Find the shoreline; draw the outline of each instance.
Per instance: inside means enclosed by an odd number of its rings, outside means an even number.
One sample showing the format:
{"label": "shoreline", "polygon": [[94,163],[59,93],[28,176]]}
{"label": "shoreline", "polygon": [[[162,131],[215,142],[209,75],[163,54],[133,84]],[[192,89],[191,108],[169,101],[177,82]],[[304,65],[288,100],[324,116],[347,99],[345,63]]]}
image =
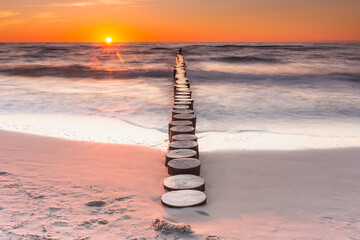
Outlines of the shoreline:
{"label": "shoreline", "polygon": [[[163,192],[162,181],[167,175],[163,164],[165,152],[147,146],[83,142],[33,135],[0,130],[0,172],[8,172],[0,176],[0,189],[3,200],[0,204],[0,238],[36,235],[62,238],[88,237],[98,239],[142,237],[152,239],[157,236],[170,238],[176,235],[162,235],[153,229],[151,223],[154,218],[162,218],[174,222],[181,222],[192,226],[193,234],[180,236],[184,239],[202,239],[208,235],[215,235],[227,239],[287,239],[291,238],[306,239],[346,239],[360,235],[360,211],[357,204],[360,200],[357,191],[360,187],[360,162],[356,159],[360,154],[360,148],[278,151],[229,150],[201,151],[202,168],[201,173],[206,180],[206,191],[210,199],[206,206],[183,209],[171,209],[162,207],[159,200]],[[104,201],[105,205],[101,207],[89,207],[85,205],[92,201]]]}
{"label": "shoreline", "polygon": [[[251,123],[242,123],[237,131],[202,131],[201,126],[205,124],[201,120],[198,124],[197,134],[199,139],[199,146],[201,151],[211,151],[234,150],[238,149],[247,150],[295,150],[318,149],[332,149],[354,147],[360,147],[360,133],[357,122],[353,121],[349,122],[335,122],[327,121],[321,122],[315,121],[311,123],[296,122],[284,125],[279,123],[275,124],[263,123],[249,124]],[[140,145],[151,147],[161,150],[166,150],[168,145],[167,122],[159,123],[156,125],[164,128],[151,128],[128,121],[100,116],[92,116],[64,114],[24,114],[14,113],[0,116],[0,130],[45,136],[69,140],[105,143]],[[63,123],[60,125],[56,123]]]}

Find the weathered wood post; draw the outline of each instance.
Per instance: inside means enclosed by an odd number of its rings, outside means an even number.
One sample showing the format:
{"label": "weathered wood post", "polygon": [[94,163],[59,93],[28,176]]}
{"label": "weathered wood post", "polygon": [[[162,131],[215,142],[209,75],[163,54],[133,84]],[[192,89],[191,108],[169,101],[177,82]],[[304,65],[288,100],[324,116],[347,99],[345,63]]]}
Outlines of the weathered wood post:
{"label": "weathered wood post", "polygon": [[174,72],[174,98],[173,107],[171,115],[172,121],[168,123],[169,143],[169,150],[166,155],[165,160],[165,165],[168,169],[168,174],[172,175],[164,180],[164,189],[168,191],[161,198],[161,202],[164,206],[177,208],[197,206],[206,204],[207,198],[205,192],[205,182],[203,178],[199,177],[200,173],[201,165],[199,158],[199,145],[195,133],[196,129],[196,117],[194,111],[194,99],[192,99],[192,91],[190,88],[190,83],[186,75],[186,65],[184,60],[182,48],[178,49],[173,74]]}

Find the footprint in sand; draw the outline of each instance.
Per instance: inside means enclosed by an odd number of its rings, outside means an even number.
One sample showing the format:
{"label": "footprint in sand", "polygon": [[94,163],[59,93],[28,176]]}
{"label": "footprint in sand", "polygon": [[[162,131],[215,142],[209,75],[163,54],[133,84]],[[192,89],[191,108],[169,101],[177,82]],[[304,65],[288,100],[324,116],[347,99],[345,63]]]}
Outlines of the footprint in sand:
{"label": "footprint in sand", "polygon": [[319,219],[323,222],[329,223],[333,221],[333,218],[329,216],[324,216]]}
{"label": "footprint in sand", "polygon": [[67,227],[68,225],[68,223],[66,222],[60,221],[56,221],[58,222],[55,222],[51,225],[58,227]]}
{"label": "footprint in sand", "polygon": [[220,238],[216,236],[212,235],[207,236],[204,240],[220,240]]}
{"label": "footprint in sand", "polygon": [[87,236],[85,237],[79,237],[75,239],[77,240],[88,240],[91,238]]}
{"label": "footprint in sand", "polygon": [[0,176],[5,176],[12,175],[10,173],[3,171],[5,172],[0,172]]}
{"label": "footprint in sand", "polygon": [[198,210],[194,211],[201,215],[207,216],[211,216],[209,214],[203,211]]}
{"label": "footprint in sand", "polygon": [[349,228],[355,227],[356,226],[353,226],[357,224],[357,220],[352,218],[346,221],[347,224],[345,225]]}
{"label": "footprint in sand", "polygon": [[4,185],[5,188],[18,188],[22,185],[15,183],[10,184]]}
{"label": "footprint in sand", "polygon": [[98,220],[98,224],[105,225],[109,223],[107,220]]}
{"label": "footprint in sand", "polygon": [[102,219],[91,219],[89,220],[82,222],[84,223],[79,224],[79,226],[83,226],[88,228],[93,225],[95,224],[106,225],[109,223],[108,220]]}
{"label": "footprint in sand", "polygon": [[120,213],[121,214],[127,211],[127,210],[126,208],[122,208],[116,209],[110,208],[112,209],[108,209],[103,212],[106,214],[107,214],[111,215],[116,213]]}
{"label": "footprint in sand", "polygon": [[25,192],[28,197],[35,199],[40,199],[46,197],[43,195],[37,195],[31,192]]}
{"label": "footprint in sand", "polygon": [[33,199],[40,199],[46,197],[43,195],[38,195],[32,192],[29,192],[24,189],[21,184],[17,183],[13,183],[9,184],[3,186],[6,188],[12,188],[17,189],[21,192],[26,194],[29,197]]}
{"label": "footprint in sand", "polygon": [[12,229],[17,229],[23,227],[23,224],[22,223],[18,223],[16,224],[11,226]]}
{"label": "footprint in sand", "polygon": [[97,193],[102,193],[103,192],[103,188],[99,185],[92,185],[88,188],[90,188],[90,191]]}
{"label": "footprint in sand", "polygon": [[84,205],[91,207],[102,207],[106,205],[106,202],[102,201],[92,201],[87,203]]}
{"label": "footprint in sand", "polygon": [[97,219],[92,219],[85,221],[78,225],[80,226],[87,227],[87,228],[91,226],[93,224],[97,222]]}
{"label": "footprint in sand", "polygon": [[57,212],[63,209],[61,208],[53,207],[49,207],[47,210],[48,212],[53,213]]}
{"label": "footprint in sand", "polygon": [[136,195],[128,195],[130,196],[122,197],[115,198],[116,201],[121,201],[133,199],[133,197]]}

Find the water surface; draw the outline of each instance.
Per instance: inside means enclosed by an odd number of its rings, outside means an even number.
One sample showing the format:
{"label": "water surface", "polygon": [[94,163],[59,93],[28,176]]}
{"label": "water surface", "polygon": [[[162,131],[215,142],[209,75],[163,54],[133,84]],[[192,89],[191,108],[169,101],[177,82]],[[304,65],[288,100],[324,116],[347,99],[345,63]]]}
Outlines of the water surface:
{"label": "water surface", "polygon": [[[143,144],[164,147],[171,106],[173,86],[172,72],[177,46],[183,46],[188,76],[191,83],[198,122],[197,132],[204,137],[211,133],[242,134],[247,132],[328,137],[338,137],[333,141],[347,138],[353,146],[360,136],[360,44],[354,43],[189,43],[117,43],[110,45],[98,43],[0,43],[0,128],[51,136],[58,136],[78,140]],[[138,136],[142,129],[145,136]]]}

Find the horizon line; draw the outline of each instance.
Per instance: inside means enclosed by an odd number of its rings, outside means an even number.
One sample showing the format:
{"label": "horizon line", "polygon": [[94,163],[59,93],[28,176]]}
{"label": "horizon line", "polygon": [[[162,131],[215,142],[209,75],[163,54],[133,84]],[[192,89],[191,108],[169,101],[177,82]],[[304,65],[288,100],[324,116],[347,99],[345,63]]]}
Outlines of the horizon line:
{"label": "horizon line", "polygon": [[[327,40],[325,41],[125,41],[113,42],[110,44],[119,43],[360,43],[360,40]],[[105,41],[0,41],[0,43],[105,43]]]}

